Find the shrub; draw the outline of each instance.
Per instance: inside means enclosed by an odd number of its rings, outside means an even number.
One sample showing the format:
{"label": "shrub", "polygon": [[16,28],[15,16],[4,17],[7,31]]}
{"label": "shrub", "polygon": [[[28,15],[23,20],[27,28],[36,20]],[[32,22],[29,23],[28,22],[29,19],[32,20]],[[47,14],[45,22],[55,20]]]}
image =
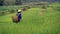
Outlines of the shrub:
{"label": "shrub", "polygon": [[10,13],[14,13],[15,11],[13,8],[11,11],[10,9]]}
{"label": "shrub", "polygon": [[26,11],[26,8],[23,8],[20,10],[25,11]]}
{"label": "shrub", "polygon": [[0,12],[0,14],[1,16],[6,14],[6,12]]}
{"label": "shrub", "polygon": [[57,7],[56,10],[59,11],[60,11],[60,7]]}

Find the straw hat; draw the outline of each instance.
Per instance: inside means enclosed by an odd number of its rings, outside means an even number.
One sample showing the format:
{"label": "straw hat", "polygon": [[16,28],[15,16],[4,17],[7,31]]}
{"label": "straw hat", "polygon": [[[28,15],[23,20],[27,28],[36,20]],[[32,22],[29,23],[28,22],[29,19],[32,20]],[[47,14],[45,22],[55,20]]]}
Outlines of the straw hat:
{"label": "straw hat", "polygon": [[21,12],[23,10],[18,10],[18,12]]}

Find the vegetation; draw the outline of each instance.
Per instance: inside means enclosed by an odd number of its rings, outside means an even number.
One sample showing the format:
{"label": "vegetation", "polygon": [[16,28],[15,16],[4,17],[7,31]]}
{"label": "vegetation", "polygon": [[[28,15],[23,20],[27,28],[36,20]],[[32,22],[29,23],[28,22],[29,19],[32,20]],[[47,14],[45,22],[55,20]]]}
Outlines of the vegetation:
{"label": "vegetation", "polygon": [[1,16],[3,11],[6,15],[8,11],[9,15],[10,13],[14,13],[18,11],[17,10],[22,8],[26,5],[22,5],[18,6],[0,6],[0,14]]}
{"label": "vegetation", "polygon": [[[22,18],[21,22],[17,23],[17,24],[12,22],[11,16],[15,15],[17,13],[7,14],[9,15],[0,16],[0,34],[60,34],[60,11],[55,10],[57,11],[54,10],[50,7],[47,8],[44,13],[40,14],[42,9],[43,8],[37,7],[29,9],[24,12],[22,12]],[[10,7],[9,11],[11,9]],[[57,6],[57,5],[56,4],[56,6]]]}

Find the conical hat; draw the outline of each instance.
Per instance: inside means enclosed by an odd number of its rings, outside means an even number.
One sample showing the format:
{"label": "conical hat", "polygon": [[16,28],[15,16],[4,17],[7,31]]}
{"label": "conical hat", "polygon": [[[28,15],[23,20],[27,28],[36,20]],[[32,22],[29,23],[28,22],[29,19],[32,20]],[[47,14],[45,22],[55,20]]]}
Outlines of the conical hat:
{"label": "conical hat", "polygon": [[18,12],[21,12],[23,10],[18,10]]}

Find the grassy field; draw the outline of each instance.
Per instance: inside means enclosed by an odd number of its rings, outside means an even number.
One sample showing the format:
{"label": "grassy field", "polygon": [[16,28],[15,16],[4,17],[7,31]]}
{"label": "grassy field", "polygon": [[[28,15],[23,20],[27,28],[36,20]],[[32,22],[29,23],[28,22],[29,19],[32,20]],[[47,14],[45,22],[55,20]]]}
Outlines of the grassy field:
{"label": "grassy field", "polygon": [[17,13],[5,15],[4,16],[0,16],[0,34],[60,34],[60,12],[58,11],[56,11],[51,8],[47,8],[45,12],[42,14],[40,14],[42,9],[40,8],[32,8],[24,12],[22,12],[22,18],[21,22],[17,23],[17,24],[12,22],[11,16],[15,15]]}

